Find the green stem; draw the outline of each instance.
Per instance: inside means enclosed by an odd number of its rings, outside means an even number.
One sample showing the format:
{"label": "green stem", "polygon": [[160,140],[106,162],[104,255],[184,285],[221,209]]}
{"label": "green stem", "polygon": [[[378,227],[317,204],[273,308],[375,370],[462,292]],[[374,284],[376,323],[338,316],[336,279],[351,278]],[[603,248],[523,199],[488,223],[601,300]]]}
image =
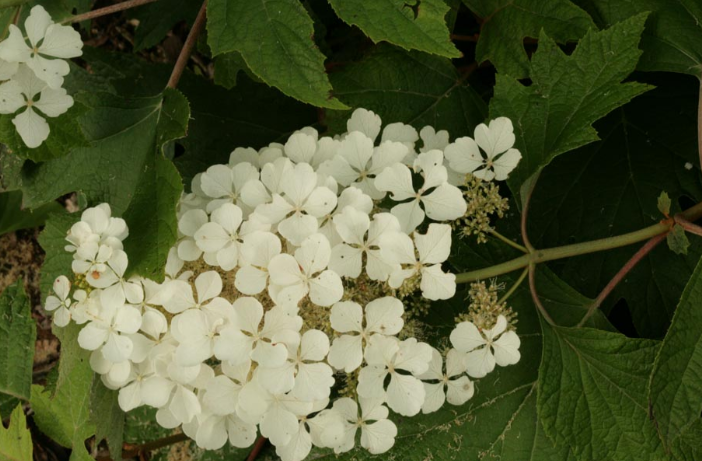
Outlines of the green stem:
{"label": "green stem", "polygon": [[516,290],[521,284],[524,280],[528,274],[529,269],[528,267],[523,270],[523,272],[517,280],[507,292],[504,296],[502,296],[498,302],[498,304],[505,302]]}
{"label": "green stem", "polygon": [[527,248],[515,242],[504,236],[495,230],[490,228],[489,232],[491,235],[497,238],[512,247],[525,253],[529,253],[528,252]]}
{"label": "green stem", "polygon": [[[487,279],[527,267],[532,264],[537,264],[549,261],[612,249],[650,239],[658,235],[668,233],[673,226],[674,220],[670,219],[636,231],[612,237],[558,247],[538,250],[503,263],[479,270],[457,274],[455,283],[465,283]],[[681,213],[681,217],[689,221],[694,221],[702,217],[702,202]]]}

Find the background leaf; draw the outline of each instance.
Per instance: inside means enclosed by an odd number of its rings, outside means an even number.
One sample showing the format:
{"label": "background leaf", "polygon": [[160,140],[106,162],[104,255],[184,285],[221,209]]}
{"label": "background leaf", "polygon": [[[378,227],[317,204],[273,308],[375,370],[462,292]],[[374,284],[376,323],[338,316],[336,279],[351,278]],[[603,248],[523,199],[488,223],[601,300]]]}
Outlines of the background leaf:
{"label": "background leaf", "polygon": [[4,338],[0,342],[0,392],[29,401],[31,393],[32,375],[36,336],[36,326],[31,314],[31,305],[23,287],[22,279],[20,279],[0,293],[0,337]]}
{"label": "background leaf", "polygon": [[105,439],[107,441],[111,457],[115,461],[121,461],[125,420],[125,414],[118,405],[118,391],[106,388],[100,379],[94,379],[92,385],[90,400],[90,421],[95,427],[95,436],[98,441]]}
{"label": "background leaf", "polygon": [[207,18],[208,42],[214,55],[232,51],[240,52],[248,67],[265,82],[280,89],[284,93],[301,101],[323,107],[342,109],[347,107],[331,96],[331,87],[324,68],[324,56],[317,48],[312,39],[313,33],[313,22],[301,4],[296,0],[210,0],[207,9]]}
{"label": "background leaf", "polygon": [[198,0],[161,0],[157,3],[150,3],[131,10],[130,15],[139,21],[134,37],[134,51],[137,52],[147,48],[151,48],[161,42],[174,27],[183,20],[190,26],[194,21],[202,2]]}
{"label": "background leaf", "polygon": [[[465,77],[459,74],[449,60],[419,52],[409,52],[387,45],[379,45],[358,62],[349,65],[331,75],[336,95],[351,107],[362,107],[376,112],[386,123],[403,122],[420,129],[426,125],[448,130],[453,137],[471,133],[475,126],[486,118],[486,105],[476,91],[465,83]],[[346,132],[346,121],[349,116],[348,112],[337,112],[327,111],[328,121],[333,132]]]}
{"label": "background leaf", "polygon": [[619,334],[584,328],[572,328],[552,327],[544,323],[542,331],[544,343],[542,362],[539,370],[538,415],[547,435],[558,443],[569,445],[579,460],[607,459],[612,460],[660,460],[665,456],[653,424],[648,418],[647,385],[659,343],[650,340],[632,339]]}
{"label": "background leaf", "polygon": [[538,39],[542,30],[557,43],[564,43],[581,39],[589,29],[596,29],[595,25],[589,15],[569,0],[510,0],[463,0],[464,4],[481,18],[480,36],[476,49],[476,61],[481,62],[489,60],[497,69],[499,73],[519,78],[529,77],[529,60],[523,44],[525,38]]}
{"label": "background leaf", "polygon": [[33,210],[22,208],[22,193],[19,191],[0,192],[0,234],[28,228],[37,227],[42,226],[47,217],[52,213],[66,211],[58,202],[50,202]]}
{"label": "background leaf", "polygon": [[632,1],[610,0],[573,0],[584,9],[588,11],[599,25],[606,27],[643,12],[651,12],[641,43],[641,49],[645,51],[638,64],[638,69],[646,71],[666,71],[684,73],[700,77],[702,70],[702,6],[698,0],[642,0]]}
{"label": "background leaf", "polygon": [[553,40],[542,33],[537,51],[532,58],[530,77],[533,83],[527,87],[516,79],[498,74],[494,96],[490,103],[490,117],[506,116],[510,118],[515,126],[516,146],[522,153],[522,159],[507,181],[513,193],[518,196],[520,187],[527,179],[553,160],[557,156],[598,139],[596,131],[591,127],[592,123],[650,88],[645,85],[633,82],[619,83],[634,70],[640,53],[637,46],[645,21],[645,15],[640,15],[600,32],[588,32],[570,56],[561,51]]}
{"label": "background leaf", "polygon": [[[529,213],[529,237],[536,247],[545,248],[603,238],[638,230],[664,219],[657,207],[657,198],[664,189],[672,199],[671,212],[676,213],[702,199],[702,186],[699,179],[698,161],[696,112],[698,81],[687,76],[657,75],[654,80],[650,74],[646,80],[658,87],[614,112],[595,125],[603,140],[559,157],[542,172],[532,198]],[[685,285],[700,256],[701,248],[699,239],[694,238],[687,257],[676,256],[663,244],[656,248],[633,269],[605,301],[603,308],[608,312],[619,300],[626,299],[622,317],[631,319],[627,325],[619,325],[629,333],[652,338],[663,337]],[[555,262],[548,265],[561,277],[586,296],[595,297],[642,244]]]}
{"label": "background leaf", "polygon": [[461,57],[460,53],[451,42],[445,18],[449,8],[443,0],[421,0],[414,3],[403,0],[380,0],[369,2],[362,0],[328,0],[340,18],[348,24],[357,26],[376,43],[385,41],[409,50],[413,49],[450,58]]}

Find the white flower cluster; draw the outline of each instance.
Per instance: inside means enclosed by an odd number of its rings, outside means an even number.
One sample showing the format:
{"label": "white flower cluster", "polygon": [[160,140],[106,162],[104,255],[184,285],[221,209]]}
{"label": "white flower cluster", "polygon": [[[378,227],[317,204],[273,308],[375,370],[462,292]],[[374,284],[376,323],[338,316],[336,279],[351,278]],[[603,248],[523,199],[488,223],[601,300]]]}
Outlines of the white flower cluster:
{"label": "white flower cluster", "polygon": [[[497,365],[506,366],[519,361],[519,338],[502,315],[491,329],[482,331],[470,322],[461,322],[450,336],[453,347],[444,358],[438,350],[404,333],[406,310],[402,300],[411,295],[432,300],[451,298],[456,291],[455,276],[442,269],[451,248],[451,221],[463,217],[467,207],[460,189],[468,170],[487,176],[505,177],[507,163],[517,164],[510,121],[502,118],[476,129],[477,143],[487,154],[478,161],[472,148],[460,149],[467,137],[449,145],[447,132],[426,127],[418,134],[410,125],[392,124],[382,130],[379,116],[358,108],[348,122],[348,133],[338,138],[321,137],[310,127],[293,134],[285,144],[272,144],[259,150],[237,148],[226,165],[213,165],[193,180],[192,192],[181,199],[179,210],[179,242],[170,252],[163,284],[135,276],[126,278],[128,258],[121,245],[128,233],[124,220],[112,217],[108,205],[87,209],[69,232],[67,250],[73,252],[77,288],[73,292],[66,276],[58,277],[46,305],[57,325],[84,324],[78,339],[81,347],[92,351],[91,365],[108,387],[119,390],[119,405],[126,411],[145,404],[157,408],[157,422],[167,428],[179,427],[201,447],[215,450],[228,442],[237,447],[248,447],[259,433],[270,440],[284,461],[304,460],[313,445],[341,453],[354,448],[360,431],[360,445],[375,455],[391,449],[397,432],[389,411],[405,416],[436,411],[446,402],[459,406],[474,396],[473,378],[483,377]],[[334,386],[343,396],[330,403]],[[416,153],[415,144],[421,136],[424,145]]]}
{"label": "white flower cluster", "polygon": [[24,33],[14,24],[9,25],[9,36],[0,43],[0,81],[4,81],[0,86],[0,114],[18,114],[11,120],[23,141],[29,148],[37,148],[48,138],[50,128],[44,117],[56,117],[66,112],[73,104],[73,98],[62,88],[64,77],[70,73],[69,64],[64,60],[81,56],[83,43],[79,33],[71,27],[55,23],[45,9],[40,5],[35,5],[24,23],[25,29]]}

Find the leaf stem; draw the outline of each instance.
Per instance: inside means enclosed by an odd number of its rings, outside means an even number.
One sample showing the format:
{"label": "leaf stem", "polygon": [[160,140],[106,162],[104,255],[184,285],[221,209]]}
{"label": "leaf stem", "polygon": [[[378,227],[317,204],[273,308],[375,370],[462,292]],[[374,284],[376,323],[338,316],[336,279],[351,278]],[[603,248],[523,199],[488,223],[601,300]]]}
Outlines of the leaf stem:
{"label": "leaf stem", "polygon": [[541,314],[544,318],[550,325],[554,326],[556,325],[552,318],[543,305],[538,295],[535,279],[535,273],[536,265],[532,263],[528,266],[529,284],[531,294],[533,302],[537,307]]}
{"label": "leaf stem", "polygon": [[495,230],[490,228],[489,233],[510,246],[525,253],[529,252],[526,247],[523,246],[515,242],[501,234]]}
{"label": "leaf stem", "polygon": [[693,223],[689,221],[683,217],[679,215],[675,217],[675,222],[679,225],[686,231],[695,235],[702,236],[702,227]]}
{"label": "leaf stem", "polygon": [[596,311],[607,297],[627,274],[651,251],[666,238],[668,231],[655,236],[648,240],[627,262],[608,283],[589,307],[586,313],[577,325],[577,327],[582,327],[585,323]]}
{"label": "leaf stem", "polygon": [[126,1],[88,12],[71,17],[61,22],[61,24],[71,24],[93,19],[110,14],[122,11],[146,4],[154,2],[159,0],[128,0]]}
{"label": "leaf stem", "polygon": [[698,131],[698,153],[700,161],[700,167],[702,170],[702,77],[700,80],[700,87],[698,101],[698,127],[697,125]]}
{"label": "leaf stem", "polygon": [[[666,219],[654,225],[632,232],[616,236],[564,246],[538,250],[506,262],[483,269],[457,274],[456,283],[466,283],[486,279],[504,274],[527,267],[531,264],[537,264],[549,261],[591,253],[617,248],[650,239],[661,234],[667,234],[674,224],[674,219]],[[678,219],[682,218],[689,221],[693,221],[702,217],[702,202],[679,214]]]}
{"label": "leaf stem", "polygon": [[521,284],[527,276],[529,271],[528,267],[523,270],[521,275],[508,291],[499,299],[498,304],[500,304],[508,300],[508,299],[516,290]]}
{"label": "leaf stem", "polygon": [[246,461],[255,461],[261,451],[264,447],[268,439],[262,436],[260,436],[257,440],[252,450],[246,459]]}
{"label": "leaf stem", "polygon": [[176,88],[183,72],[186,66],[198,37],[205,23],[207,6],[207,0],[205,0],[202,5],[192,26],[177,60],[167,85],[168,88]]}

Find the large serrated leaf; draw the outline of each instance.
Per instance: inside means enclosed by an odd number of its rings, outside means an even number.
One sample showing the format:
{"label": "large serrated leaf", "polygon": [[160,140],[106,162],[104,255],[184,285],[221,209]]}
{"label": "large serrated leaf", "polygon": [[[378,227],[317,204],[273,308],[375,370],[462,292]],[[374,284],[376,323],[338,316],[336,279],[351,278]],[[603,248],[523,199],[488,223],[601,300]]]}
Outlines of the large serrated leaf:
{"label": "large serrated leaf", "polygon": [[[448,130],[452,137],[472,134],[474,127],[484,119],[486,114],[485,104],[476,91],[465,83],[465,78],[459,74],[449,60],[414,51],[408,52],[382,43],[358,62],[347,66],[341,70],[330,75],[337,95],[344,102],[354,107],[362,107],[377,112],[386,123],[401,122],[412,125],[419,129],[427,125]],[[347,112],[328,112],[333,131],[346,131],[345,123],[349,116]]]}
{"label": "large serrated leaf", "polygon": [[214,55],[232,51],[240,52],[248,67],[266,83],[279,89],[284,93],[301,101],[321,107],[343,109],[347,107],[331,96],[332,88],[324,68],[324,56],[315,45],[313,39],[313,21],[298,0],[210,0],[207,7],[207,18],[208,42]]}
{"label": "large serrated leaf", "polygon": [[523,78],[529,76],[529,60],[523,44],[525,38],[538,38],[542,30],[550,37],[559,43],[580,39],[590,28],[594,29],[595,25],[588,14],[568,0],[515,0],[511,1],[495,0],[463,0],[464,4],[482,18],[480,37],[476,49],[476,59],[481,62],[488,60],[493,63],[499,72],[518,78]]}
{"label": "large serrated leaf", "polygon": [[449,32],[444,17],[450,8],[441,0],[421,0],[414,3],[403,0],[377,0],[370,2],[363,0],[329,0],[337,15],[348,24],[357,26],[375,42],[386,41],[408,50],[413,49],[450,58],[461,57],[460,53],[451,42]]}
{"label": "large serrated leaf", "polygon": [[664,453],[648,415],[647,398],[647,385],[659,343],[649,340],[627,338],[621,334],[586,328],[573,328],[553,327],[543,322],[543,355],[539,372],[538,405],[539,418],[548,436],[557,442],[570,446],[578,459],[583,461],[599,459],[637,461],[663,459]]}
{"label": "large serrated leaf", "polygon": [[690,74],[700,78],[702,74],[702,4],[695,0],[573,0],[590,13],[597,23],[607,27],[642,12],[651,12],[641,43],[641,47],[644,53],[639,62],[638,69],[646,71],[666,71]]}
{"label": "large serrated leaf", "polygon": [[29,400],[31,392],[32,375],[36,336],[36,328],[34,320],[31,315],[31,305],[27,296],[24,291],[22,280],[18,279],[14,284],[7,287],[0,295],[0,392],[22,399]]}
{"label": "large serrated leaf", "polygon": [[528,87],[511,77],[498,74],[495,94],[490,104],[490,117],[506,116],[511,119],[515,127],[516,147],[522,152],[522,158],[516,169],[511,172],[508,182],[511,190],[518,196],[521,185],[531,176],[549,163],[557,156],[598,139],[597,133],[590,124],[650,88],[646,85],[633,82],[621,83],[634,69],[641,52],[637,47],[643,29],[646,16],[640,15],[600,32],[588,32],[571,55],[567,55],[547,36],[542,32],[538,49],[532,58],[530,77],[533,83]]}
{"label": "large serrated leaf", "polygon": [[[700,435],[700,415],[702,411],[702,331],[700,327],[702,323],[702,262],[699,262],[685,289],[655,363],[650,385],[651,413],[664,445],[670,451],[683,453],[693,451],[702,454],[702,443],[698,436],[688,437],[696,433]],[[691,459],[683,454],[682,459]]]}

